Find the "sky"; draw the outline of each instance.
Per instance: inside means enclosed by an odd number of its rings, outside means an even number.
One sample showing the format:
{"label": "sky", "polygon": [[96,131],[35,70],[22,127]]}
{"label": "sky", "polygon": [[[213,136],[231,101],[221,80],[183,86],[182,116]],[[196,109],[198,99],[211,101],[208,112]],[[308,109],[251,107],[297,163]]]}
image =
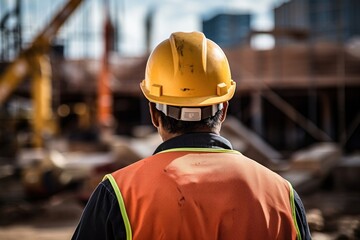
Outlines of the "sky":
{"label": "sky", "polygon": [[[217,0],[144,0],[140,1],[128,0],[124,2],[125,16],[123,19],[124,29],[122,48],[125,52],[129,49],[134,52],[139,51],[144,51],[145,46],[142,42],[144,38],[143,22],[146,14],[149,9],[154,9],[155,16],[154,21],[153,33],[151,38],[153,47],[163,40],[169,37],[172,31],[194,31],[201,30],[201,17],[211,17],[214,13],[218,11],[238,13],[247,13],[254,14],[251,23],[252,28],[262,30],[270,30],[273,26],[273,20],[272,9],[285,1],[283,0],[229,0],[225,1]],[[253,45],[258,48],[270,48],[273,44],[273,40],[267,36],[262,36],[253,40]]]}
{"label": "sky", "polygon": [[[244,13],[248,13],[252,14],[251,25],[253,29],[268,30],[273,27],[273,8],[288,0],[108,0],[111,6],[110,11],[112,19],[120,29],[120,40],[118,48],[121,54],[126,55],[143,55],[146,49],[145,38],[145,19],[148,12],[152,10],[154,14],[153,25],[153,30],[151,38],[151,46],[154,47],[159,43],[170,36],[171,33],[177,31],[202,31],[201,19],[211,17],[217,12]],[[97,57],[101,55],[102,51],[102,35],[101,35],[103,19],[103,4],[105,0],[84,0],[77,11],[67,21],[59,34],[59,38],[72,38],[67,50],[68,55],[83,57],[91,50],[90,57]],[[24,12],[28,13],[23,18],[24,39],[30,41],[34,37],[35,33],[41,30],[45,24],[54,14],[67,0],[22,0]],[[260,36],[253,40],[252,45],[257,48],[264,49],[273,47],[273,39],[268,36]],[[91,39],[94,41],[80,41],[77,31],[79,25],[92,31]],[[15,0],[0,0],[0,14],[3,15],[6,6],[10,6],[15,4]]]}

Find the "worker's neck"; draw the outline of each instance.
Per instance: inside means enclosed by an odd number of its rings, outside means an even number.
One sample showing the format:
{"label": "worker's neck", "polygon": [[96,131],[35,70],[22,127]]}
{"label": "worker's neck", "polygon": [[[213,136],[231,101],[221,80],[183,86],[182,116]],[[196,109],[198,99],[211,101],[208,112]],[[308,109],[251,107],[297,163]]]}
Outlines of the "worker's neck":
{"label": "worker's neck", "polygon": [[[178,136],[185,134],[186,133],[170,133],[166,131],[162,131],[164,132],[159,132],[161,137],[164,142]],[[193,133],[213,133],[219,135],[220,135],[220,129],[216,129],[218,128],[211,130],[207,129],[203,129],[192,132]]]}

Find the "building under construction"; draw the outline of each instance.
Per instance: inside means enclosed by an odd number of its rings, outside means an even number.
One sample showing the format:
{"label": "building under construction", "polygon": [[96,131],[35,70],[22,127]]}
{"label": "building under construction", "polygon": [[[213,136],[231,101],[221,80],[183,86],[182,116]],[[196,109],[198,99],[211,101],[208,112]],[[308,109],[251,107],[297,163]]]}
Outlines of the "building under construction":
{"label": "building under construction", "polygon": [[[287,6],[307,2],[305,1],[292,1],[275,8],[275,27],[273,31],[264,32],[252,31],[248,32],[249,44],[240,44],[225,49],[231,65],[233,78],[238,84],[237,93],[231,105],[230,113],[263,138],[276,149],[287,151],[295,150],[318,141],[331,141],[339,143],[345,151],[353,151],[359,148],[359,95],[360,73],[359,50],[352,48],[348,41],[357,36],[354,29],[349,36],[350,29],[360,28],[352,25],[346,29],[347,38],[339,42],[329,37],[328,41],[323,37],[319,40],[312,36],[313,32],[305,18],[288,21],[285,27],[279,19],[294,15],[291,11],[310,8],[311,12],[316,7],[319,16],[321,8],[314,3],[305,8],[293,8]],[[116,121],[116,134],[131,134],[131,129],[138,125],[150,124],[138,85],[143,78],[147,55],[135,57],[123,57],[117,49],[120,29],[113,27],[112,41],[106,48],[112,57],[109,66],[112,100],[113,106],[111,110]],[[102,62],[85,56],[73,60],[66,57],[69,46],[66,39],[59,43],[54,35],[51,42],[56,44],[48,44],[52,63],[58,67],[52,69],[52,100],[51,107],[54,113],[61,110],[66,111],[66,104],[70,107],[82,102],[87,106],[97,106],[95,100],[99,90],[97,80],[101,70]],[[13,60],[24,46],[21,22],[20,0],[13,10],[3,16],[1,27],[2,69],[6,66],[6,61]],[[98,34],[97,40],[102,43],[101,28],[90,33],[86,24],[91,10],[87,3],[78,10],[83,16],[77,23],[76,32],[70,36],[76,35],[82,46],[88,46],[92,44],[94,37],[86,37]],[[277,43],[271,50],[257,50],[250,47],[250,39],[257,34],[271,34]],[[3,106],[9,108],[11,103],[16,105],[16,99],[29,97],[29,81],[23,81]],[[63,113],[56,117],[62,131],[66,132],[74,123],[73,118],[79,117],[71,110],[65,117]],[[6,21],[12,13],[19,23],[10,29],[6,27]],[[339,14],[333,16],[348,16],[347,12],[338,10]],[[334,28],[329,31],[336,35],[339,29]],[[90,108],[91,115],[96,113],[96,108]],[[324,14],[329,10],[329,4],[324,7]],[[351,18],[343,23],[354,23]],[[287,44],[282,44],[280,40],[288,40]],[[92,119],[94,125],[97,119]],[[66,35],[63,30],[62,35]]]}

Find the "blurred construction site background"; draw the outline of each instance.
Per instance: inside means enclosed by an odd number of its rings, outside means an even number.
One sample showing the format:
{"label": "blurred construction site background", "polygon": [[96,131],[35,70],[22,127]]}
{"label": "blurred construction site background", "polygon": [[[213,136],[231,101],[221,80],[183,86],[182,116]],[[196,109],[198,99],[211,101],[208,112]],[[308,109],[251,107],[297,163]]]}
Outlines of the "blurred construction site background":
{"label": "blurred construction site background", "polygon": [[[37,0],[0,0],[0,239],[70,239],[85,203],[93,190],[105,174],[130,164],[152,153],[161,140],[150,123],[147,102],[140,92],[139,83],[143,79],[146,62],[152,49],[165,34],[175,31],[200,31],[223,48],[231,65],[233,79],[237,82],[237,91],[230,103],[229,116],[223,127],[222,134],[232,142],[234,148],[283,176],[290,181],[303,199],[314,239],[360,239],[360,0],[277,0],[259,1],[258,5],[267,4],[267,15],[272,23],[266,28],[255,27],[256,8],[235,8],[225,3],[209,4],[210,8],[194,11],[205,4],[200,1],[160,1],[72,0],[41,1]],[[172,15],[167,10],[172,6],[176,9]]]}

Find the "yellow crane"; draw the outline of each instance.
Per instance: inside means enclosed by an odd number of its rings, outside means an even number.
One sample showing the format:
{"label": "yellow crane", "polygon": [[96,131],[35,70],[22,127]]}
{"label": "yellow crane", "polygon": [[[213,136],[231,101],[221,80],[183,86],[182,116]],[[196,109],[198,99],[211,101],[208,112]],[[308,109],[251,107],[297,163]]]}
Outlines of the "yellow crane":
{"label": "yellow crane", "polygon": [[35,147],[43,147],[43,136],[53,131],[54,127],[51,105],[51,69],[47,54],[49,50],[52,39],[55,37],[60,28],[69,17],[76,9],[81,4],[82,0],[69,0],[57,13],[53,18],[34,39],[28,48],[22,51],[18,56],[5,70],[0,76],[0,108],[12,93],[28,75],[31,80],[31,92],[33,103],[33,115],[32,119],[33,133],[33,137],[32,142]]}

